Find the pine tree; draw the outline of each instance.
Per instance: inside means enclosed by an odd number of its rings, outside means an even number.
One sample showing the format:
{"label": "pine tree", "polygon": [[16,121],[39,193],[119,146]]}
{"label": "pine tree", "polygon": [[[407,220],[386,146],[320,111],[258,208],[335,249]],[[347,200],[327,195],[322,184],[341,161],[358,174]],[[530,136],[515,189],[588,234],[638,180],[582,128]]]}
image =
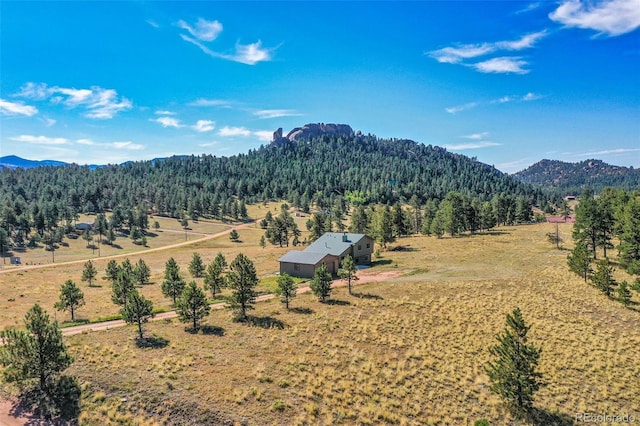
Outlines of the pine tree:
{"label": "pine tree", "polygon": [[537,370],[540,354],[540,350],[528,342],[527,334],[530,328],[525,323],[520,309],[516,308],[512,313],[507,315],[507,325],[502,334],[495,336],[499,343],[489,348],[489,352],[495,359],[486,365],[485,370],[489,377],[491,384],[490,389],[500,397],[514,415],[518,416],[529,412],[533,406],[534,393],[542,386],[542,374]]}
{"label": "pine tree", "polygon": [[116,260],[110,260],[107,265],[105,271],[105,275],[103,279],[113,282],[116,280],[119,269],[119,268],[118,264]]}
{"label": "pine tree", "polygon": [[82,282],[88,281],[90,287],[92,286],[93,282],[93,281],[97,276],[98,272],[93,263],[90,259],[89,261],[88,260],[84,265],[84,266],[81,279]]}
{"label": "pine tree", "polygon": [[352,294],[352,281],[355,281],[359,279],[356,274],[358,270],[357,266],[351,256],[347,255],[342,261],[341,267],[338,272],[339,277],[348,281],[348,288],[349,294]]}
{"label": "pine tree", "polygon": [[123,305],[126,309],[129,294],[135,290],[133,273],[127,271],[127,269],[121,267],[118,272],[116,280],[113,281],[112,286],[112,302],[118,305]]}
{"label": "pine tree", "polygon": [[280,296],[281,302],[285,304],[287,311],[289,308],[289,304],[292,298],[296,296],[297,287],[292,277],[287,274],[288,273],[283,273],[278,277],[277,282],[278,286],[276,290],[276,294]]}
{"label": "pine tree", "polygon": [[601,260],[597,263],[595,273],[590,277],[595,287],[602,291],[606,296],[610,297],[613,291],[613,287],[617,285],[617,284],[613,277],[614,269],[607,258]]}
{"label": "pine tree", "polygon": [[201,320],[210,313],[210,307],[207,301],[206,295],[202,289],[198,287],[195,281],[191,281],[186,286],[182,292],[180,297],[177,302],[176,311],[178,314],[181,322],[192,322],[193,326],[193,331],[197,331]]}
{"label": "pine tree", "polygon": [[231,271],[228,273],[227,280],[229,286],[233,291],[230,303],[230,307],[236,311],[239,320],[247,320],[247,310],[253,309],[253,305],[257,295],[254,290],[258,283],[255,267],[252,261],[243,254],[241,252],[232,262],[230,266]]}
{"label": "pine tree", "polygon": [[205,267],[202,259],[198,252],[194,252],[190,263],[188,268],[190,273],[193,278],[201,278],[204,273]]}
{"label": "pine tree", "polygon": [[150,278],[151,273],[150,269],[146,263],[143,259],[139,259],[135,266],[133,270],[133,275],[138,285],[144,285],[148,283]]}
{"label": "pine tree", "polygon": [[11,329],[4,331],[0,331],[0,338],[4,343],[0,348],[0,362],[5,368],[3,372],[4,379],[9,382],[16,382],[22,384],[35,380],[39,390],[50,396],[54,390],[52,384],[56,376],[67,368],[74,360],[68,353],[59,328],[57,322],[51,322],[49,316],[37,303],[26,313],[25,318],[26,331]]}
{"label": "pine tree", "polygon": [[372,233],[378,243],[386,248],[388,243],[395,241],[394,228],[391,211],[386,204],[383,208],[379,209],[374,213],[372,227]]}
{"label": "pine tree", "polygon": [[620,262],[627,272],[633,275],[640,275],[640,199],[636,198],[631,198],[627,203],[624,209],[620,235],[620,243],[619,247],[620,255]]}
{"label": "pine tree", "polygon": [[222,275],[223,271],[222,267],[220,263],[215,261],[215,260],[209,264],[205,272],[204,277],[204,288],[210,290],[214,299],[217,294],[221,292],[222,289],[225,285],[225,277]]}
{"label": "pine tree", "polygon": [[265,237],[266,236],[262,235],[259,241],[259,244],[262,249],[265,249],[266,247],[266,242]]}
{"label": "pine tree", "polygon": [[162,285],[162,291],[164,296],[172,298],[174,306],[176,305],[177,299],[182,292],[186,284],[180,275],[179,266],[173,257],[166,261],[164,279]]}
{"label": "pine tree", "polygon": [[591,258],[586,248],[583,244],[577,243],[571,253],[567,257],[570,270],[583,277],[586,283],[589,275],[592,271],[591,264]]}
{"label": "pine tree", "polygon": [[319,301],[324,302],[329,298],[332,290],[331,286],[332,282],[332,278],[329,272],[325,263],[323,263],[320,267],[316,269],[310,287],[314,295],[318,297]]}
{"label": "pine tree", "polygon": [[368,227],[368,222],[364,207],[361,205],[359,205],[354,208],[352,212],[351,219],[349,227],[349,232],[354,233],[359,233],[361,234],[366,232]]}
{"label": "pine tree", "polygon": [[234,229],[230,231],[229,237],[232,242],[238,242],[240,237],[238,232],[236,232],[238,231]]}
{"label": "pine tree", "polygon": [[139,292],[134,290],[128,294],[128,303],[120,310],[123,320],[128,324],[136,324],[138,328],[138,338],[143,340],[143,324],[156,315],[153,312],[153,305],[151,301],[143,297]]}
{"label": "pine tree", "polygon": [[597,202],[589,191],[585,191],[580,198],[580,202],[576,208],[575,221],[573,231],[573,238],[576,245],[583,245],[592,255],[595,260],[597,256],[597,249],[599,238],[599,227],[600,217]]}
{"label": "pine tree", "polygon": [[630,289],[628,284],[626,281],[622,281],[619,285],[617,290],[618,296],[619,301],[625,306],[629,306],[631,302],[631,297],[632,297]]}
{"label": "pine tree", "polygon": [[59,301],[54,304],[55,308],[60,311],[69,311],[71,315],[71,320],[75,322],[75,315],[74,317],[75,310],[85,304],[83,293],[77,285],[73,281],[69,279],[62,285],[60,290]]}

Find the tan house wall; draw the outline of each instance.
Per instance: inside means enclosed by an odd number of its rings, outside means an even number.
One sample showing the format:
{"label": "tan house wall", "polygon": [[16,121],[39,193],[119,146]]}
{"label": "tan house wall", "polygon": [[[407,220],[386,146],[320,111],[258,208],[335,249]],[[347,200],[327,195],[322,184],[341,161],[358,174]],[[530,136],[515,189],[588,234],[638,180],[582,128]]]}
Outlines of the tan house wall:
{"label": "tan house wall", "polygon": [[357,243],[353,245],[353,252],[352,256],[356,263],[357,264],[361,264],[367,265],[371,263],[371,256],[373,252],[374,242],[372,238],[368,237],[364,237]]}
{"label": "tan house wall", "polygon": [[314,265],[306,264],[301,264],[290,262],[280,262],[280,274],[286,273],[292,276],[304,278],[311,278],[314,276],[315,270],[321,266],[324,261],[326,263],[328,271],[333,275],[337,275],[339,267],[339,256],[326,255],[321,261]]}

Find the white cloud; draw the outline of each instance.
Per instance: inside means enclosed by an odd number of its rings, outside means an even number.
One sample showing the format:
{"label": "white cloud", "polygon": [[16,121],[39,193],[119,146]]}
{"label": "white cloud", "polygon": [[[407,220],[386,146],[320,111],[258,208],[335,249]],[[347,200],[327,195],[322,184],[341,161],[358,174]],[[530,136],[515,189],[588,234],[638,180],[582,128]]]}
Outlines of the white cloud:
{"label": "white cloud", "polygon": [[294,110],[286,109],[266,109],[264,110],[254,111],[253,115],[261,119],[267,119],[283,117],[295,116],[299,116],[303,115]]}
{"label": "white cloud", "polygon": [[192,126],[193,129],[200,132],[207,132],[211,131],[215,129],[215,122],[210,120],[198,120],[195,125]]}
{"label": "white cloud", "polygon": [[535,2],[529,4],[523,8],[515,12],[515,14],[519,14],[526,13],[537,9],[543,4],[540,2]]}
{"label": "white cloud", "polygon": [[62,145],[69,144],[68,140],[64,138],[55,138],[44,136],[22,135],[15,137],[9,138],[14,141],[42,145]]}
{"label": "white cloud", "polygon": [[32,116],[38,113],[38,108],[28,105],[27,105],[22,102],[11,102],[0,98],[0,113],[4,115],[17,115]]}
{"label": "white cloud", "polygon": [[453,144],[443,145],[444,148],[457,151],[464,150],[478,149],[483,148],[502,145],[494,142],[484,141],[480,141],[478,142],[465,143],[457,144]]}
{"label": "white cloud", "polygon": [[527,34],[516,40],[510,41],[501,41],[493,43],[467,44],[463,44],[451,47],[447,47],[426,53],[441,63],[450,63],[454,64],[463,62],[466,59],[474,58],[490,54],[500,50],[517,51],[534,47],[538,40],[542,39],[547,33],[546,29],[538,32]]}
{"label": "white cloud", "polygon": [[225,126],[218,131],[218,135],[225,137],[242,136],[249,136],[251,135],[251,131],[243,127],[233,127]]}
{"label": "white cloud", "polygon": [[610,149],[598,151],[588,152],[577,154],[572,154],[573,156],[578,157],[584,157],[602,155],[608,155],[621,154],[633,152],[640,152],[640,148],[617,148],[615,149]]}
{"label": "white cloud", "polygon": [[164,116],[154,119],[150,119],[150,121],[159,123],[160,124],[165,128],[169,127],[180,128],[185,126],[180,123],[180,120],[171,117],[165,116]]}
{"label": "white cloud", "polygon": [[27,82],[15,96],[38,100],[50,99],[53,104],[61,103],[71,108],[84,107],[87,111],[84,115],[89,118],[100,119],[109,119],[114,117],[117,113],[131,108],[133,104],[129,100],[118,95],[116,91],[112,89],[105,89],[98,86],[93,86],[89,89],[80,89],[59,87],[57,86],[49,87],[44,83],[39,83]]}
{"label": "white cloud", "polygon": [[528,64],[528,63],[519,57],[498,57],[470,65],[473,68],[484,73],[506,73],[525,74],[530,71],[522,68]]}
{"label": "white cloud", "polygon": [[261,131],[255,131],[252,133],[260,139],[260,140],[269,142],[272,141],[273,137],[273,131],[270,131],[265,130]]}
{"label": "white cloud", "polygon": [[445,108],[445,111],[451,114],[455,114],[466,110],[474,108],[480,104],[477,102],[471,102],[463,105],[456,106],[447,108]]}
{"label": "white cloud", "polygon": [[530,92],[523,96],[522,99],[524,101],[532,101],[537,100],[543,98],[543,96],[541,95]]}
{"label": "white cloud", "polygon": [[203,107],[211,107],[216,106],[223,107],[227,107],[231,105],[231,102],[227,100],[215,99],[207,99],[201,98],[187,104],[188,106]]}
{"label": "white cloud", "polygon": [[211,147],[216,146],[220,143],[217,141],[211,141],[213,142],[203,143],[198,144],[199,147]]}
{"label": "white cloud", "polygon": [[57,120],[47,117],[46,116],[43,120],[45,124],[46,127],[51,127],[57,123]]}
{"label": "white cloud", "polygon": [[176,115],[176,113],[168,110],[158,110],[154,112],[156,113],[154,114],[159,115]]}
{"label": "white cloud", "polygon": [[207,41],[211,41],[215,40],[222,31],[223,27],[221,23],[216,20],[212,21],[208,21],[199,17],[194,27],[191,26],[181,19],[178,23],[178,26],[183,29],[187,30],[190,34],[200,40]]}
{"label": "white cloud", "polygon": [[576,0],[566,0],[555,11],[549,14],[549,18],[568,27],[574,27],[598,31],[598,35],[616,36],[630,32],[640,27],[640,0],[615,0],[593,1],[588,2]]}
{"label": "white cloud", "polygon": [[144,149],[144,145],[134,143],[130,141],[112,142],[108,143],[96,142],[90,139],[78,139],[75,144],[90,146],[100,147],[113,149],[126,150],[140,150]]}
{"label": "white cloud", "polygon": [[214,51],[198,41],[185,35],[181,34],[182,39],[199,47],[206,54],[216,58],[220,58],[249,65],[254,65],[259,62],[271,60],[271,53],[273,49],[263,48],[260,40],[255,43],[249,44],[248,45],[236,44],[234,54],[227,54]]}
{"label": "white cloud", "polygon": [[152,19],[148,19],[146,22],[150,25],[155,28],[159,28],[159,24],[153,20]]}
{"label": "white cloud", "polygon": [[464,136],[462,138],[474,140],[479,140],[483,139],[490,134],[487,132],[480,132],[482,133],[477,133]]}

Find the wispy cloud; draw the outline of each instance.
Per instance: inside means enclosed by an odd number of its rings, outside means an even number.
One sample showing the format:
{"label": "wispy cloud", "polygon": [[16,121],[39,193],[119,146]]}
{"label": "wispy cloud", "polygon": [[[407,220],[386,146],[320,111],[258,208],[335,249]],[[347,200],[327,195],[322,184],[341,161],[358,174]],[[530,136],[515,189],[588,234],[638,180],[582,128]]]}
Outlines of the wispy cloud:
{"label": "wispy cloud", "polygon": [[610,149],[598,151],[586,152],[582,153],[570,154],[575,157],[584,157],[602,155],[609,155],[622,154],[634,152],[640,152],[640,148],[618,148],[614,149]]}
{"label": "wispy cloud", "polygon": [[477,141],[479,142],[474,142],[455,144],[451,144],[443,145],[444,148],[457,151],[477,149],[502,145],[494,142],[486,141]]}
{"label": "wispy cloud", "polygon": [[206,54],[216,58],[220,58],[249,65],[254,65],[259,62],[271,60],[271,53],[272,49],[263,48],[260,40],[254,43],[246,45],[240,44],[236,44],[235,49],[235,53],[231,54],[217,52],[212,50],[197,40],[182,34],[180,34],[182,39],[199,47]]}
{"label": "wispy cloud", "polygon": [[111,149],[126,150],[140,150],[144,149],[144,145],[134,143],[130,141],[106,142],[108,143],[100,142],[96,142],[90,139],[78,139],[75,144],[90,146],[107,148]]}
{"label": "wispy cloud", "polygon": [[224,126],[224,127],[218,130],[218,135],[223,137],[244,136],[249,136],[251,135],[251,131],[243,127],[234,127]]}
{"label": "wispy cloud", "polygon": [[154,112],[156,113],[154,114],[159,115],[176,115],[176,113],[168,110],[158,110]]}
{"label": "wispy cloud", "polygon": [[130,100],[118,95],[117,91],[112,89],[107,89],[97,86],[93,86],[89,89],[80,89],[60,87],[58,86],[49,87],[44,83],[36,83],[30,82],[25,84],[15,96],[36,100],[50,99],[51,102],[55,104],[60,103],[70,108],[82,107],[86,109],[85,117],[96,119],[111,119],[118,113],[132,108],[132,104]]}
{"label": "wispy cloud", "polygon": [[207,132],[211,131],[215,129],[215,122],[210,120],[198,120],[195,125],[191,126],[193,129],[199,132]]}
{"label": "wispy cloud", "polygon": [[585,29],[589,29],[597,31],[597,35],[604,35],[612,37],[631,32],[640,27],[640,2],[637,0],[615,0],[593,1],[565,0],[556,10],[549,14],[549,18],[568,27],[575,27]]}
{"label": "wispy cloud", "polygon": [[445,108],[445,111],[451,114],[454,114],[477,107],[485,105],[504,104],[512,102],[527,102],[541,99],[545,96],[541,95],[530,92],[524,95],[514,96],[516,95],[508,95],[498,98],[484,102],[471,102],[461,105]]}
{"label": "wispy cloud", "polygon": [[260,131],[255,131],[252,133],[260,139],[260,140],[270,142],[273,138],[273,131],[262,130]]}
{"label": "wispy cloud", "polygon": [[57,123],[57,120],[48,117],[44,117],[42,120],[44,123],[46,127],[51,127]]}
{"label": "wispy cloud", "polygon": [[180,28],[187,31],[190,35],[180,34],[180,37],[185,41],[195,45],[208,55],[213,57],[232,61],[250,65],[254,65],[260,62],[271,60],[273,52],[276,48],[264,48],[260,40],[254,43],[246,44],[236,43],[234,53],[225,53],[212,49],[203,43],[214,41],[223,30],[222,24],[218,20],[208,21],[199,17],[197,21],[193,26],[182,20],[177,23]]}
{"label": "wispy cloud", "polygon": [[212,107],[216,106],[221,107],[228,107],[231,105],[231,101],[219,99],[209,99],[201,98],[187,104],[188,106],[203,107]]}
{"label": "wispy cloud", "polygon": [[283,117],[297,116],[301,116],[302,114],[294,110],[288,109],[267,109],[263,110],[254,111],[253,115],[261,119],[267,119]]}
{"label": "wispy cloud", "polygon": [[24,135],[19,135],[19,136],[8,138],[11,140],[19,142],[42,145],[64,145],[69,144],[69,140],[65,138],[57,138],[44,136]]}
{"label": "wispy cloud", "polygon": [[528,63],[519,57],[499,57],[469,65],[482,73],[506,73],[525,74],[530,71],[525,69],[524,68]]}
{"label": "wispy cloud", "polygon": [[0,98],[0,113],[4,115],[17,115],[32,116],[38,113],[38,109],[36,107],[24,104],[23,102],[11,102]]}
{"label": "wispy cloud", "polygon": [[482,132],[480,133],[476,133],[468,135],[463,136],[463,138],[467,139],[476,140],[481,140],[488,136],[490,134],[487,132]]}
{"label": "wispy cloud", "polygon": [[542,4],[541,2],[534,2],[527,5],[523,8],[515,12],[515,14],[520,14],[530,12],[539,8]]}
{"label": "wispy cloud", "polygon": [[150,121],[159,123],[160,124],[165,128],[169,127],[178,128],[184,127],[185,126],[180,123],[180,120],[171,117],[165,116],[164,116],[154,119],[150,119]]}
{"label": "wispy cloud", "polygon": [[152,19],[149,19],[145,21],[150,25],[155,28],[159,28],[159,24],[153,20]]}
{"label": "wispy cloud", "polygon": [[445,111],[451,114],[455,114],[460,112],[474,108],[480,104],[477,102],[471,102],[465,104],[452,107],[445,108]]}
{"label": "wispy cloud", "polygon": [[509,41],[501,41],[492,43],[466,44],[460,44],[428,52],[424,52],[439,62],[452,64],[463,63],[464,60],[487,55],[499,51],[517,51],[534,47],[538,41],[547,35],[547,31],[543,30],[538,32],[527,34],[518,39]]}
{"label": "wispy cloud", "polygon": [[223,27],[221,23],[216,20],[212,21],[208,21],[199,17],[197,21],[193,27],[182,20],[178,21],[178,26],[183,29],[187,30],[192,36],[200,40],[207,41],[211,41],[215,40],[222,31]]}
{"label": "wispy cloud", "polygon": [[197,145],[200,147],[211,147],[216,146],[220,143],[217,141],[213,141],[211,142],[201,143]]}

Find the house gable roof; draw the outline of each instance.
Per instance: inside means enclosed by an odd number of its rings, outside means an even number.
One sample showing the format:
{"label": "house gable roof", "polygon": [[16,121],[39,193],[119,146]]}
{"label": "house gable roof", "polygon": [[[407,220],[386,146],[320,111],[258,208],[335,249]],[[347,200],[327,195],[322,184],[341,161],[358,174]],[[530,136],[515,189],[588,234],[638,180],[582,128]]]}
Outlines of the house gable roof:
{"label": "house gable roof", "polygon": [[[359,243],[367,235],[363,234],[347,233],[331,232],[327,232],[320,237],[305,249],[304,252],[309,252],[328,253],[338,257],[353,245]],[[343,241],[343,236],[346,236],[346,241]]]}
{"label": "house gable roof", "polygon": [[329,253],[323,252],[312,252],[306,251],[291,251],[287,253],[279,259],[278,258],[279,262],[295,263],[302,264],[315,265],[324,259]]}

